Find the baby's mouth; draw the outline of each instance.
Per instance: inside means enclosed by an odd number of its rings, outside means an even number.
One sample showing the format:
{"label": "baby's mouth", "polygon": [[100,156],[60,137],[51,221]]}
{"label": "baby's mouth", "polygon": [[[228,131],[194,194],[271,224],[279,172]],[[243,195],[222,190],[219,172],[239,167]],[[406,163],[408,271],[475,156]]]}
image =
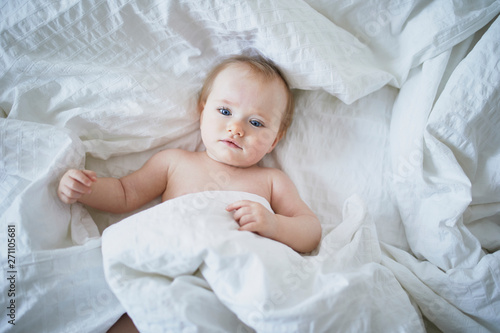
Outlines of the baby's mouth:
{"label": "baby's mouth", "polygon": [[223,143],[232,148],[241,149],[243,148],[234,141],[230,139],[225,139],[223,140],[219,140]]}

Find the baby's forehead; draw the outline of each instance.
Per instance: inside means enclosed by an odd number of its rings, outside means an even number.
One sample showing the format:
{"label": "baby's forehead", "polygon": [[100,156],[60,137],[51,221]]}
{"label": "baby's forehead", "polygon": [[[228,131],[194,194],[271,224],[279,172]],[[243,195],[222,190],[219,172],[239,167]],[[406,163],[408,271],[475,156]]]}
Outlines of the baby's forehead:
{"label": "baby's forehead", "polygon": [[237,62],[235,63],[230,63],[225,66],[217,75],[215,79],[223,74],[226,75],[231,75],[237,73],[241,75],[248,75],[250,78],[263,81],[261,83],[272,83],[276,80],[281,80],[278,74],[260,69],[255,66],[245,62]]}
{"label": "baby's forehead", "polygon": [[214,79],[214,81],[221,82],[225,82],[231,85],[231,82],[224,81],[227,79],[231,80],[235,78],[238,80],[240,78],[244,80],[250,80],[258,82],[262,86],[273,86],[277,85],[281,87],[286,96],[289,92],[288,89],[282,78],[277,74],[266,72],[249,64],[245,63],[230,63],[218,73]]}

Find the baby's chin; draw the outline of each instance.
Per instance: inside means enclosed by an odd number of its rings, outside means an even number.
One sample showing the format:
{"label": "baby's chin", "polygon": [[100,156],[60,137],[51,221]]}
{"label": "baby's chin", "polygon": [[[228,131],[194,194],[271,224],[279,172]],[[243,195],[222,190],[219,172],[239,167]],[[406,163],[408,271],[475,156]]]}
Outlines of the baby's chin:
{"label": "baby's chin", "polygon": [[259,162],[265,155],[261,157],[260,154],[254,154],[248,155],[248,151],[246,156],[243,154],[236,154],[234,155],[229,153],[225,153],[220,151],[213,151],[211,152],[209,148],[206,152],[207,156],[212,160],[225,165],[237,168],[242,168],[240,169],[249,168],[258,165]]}

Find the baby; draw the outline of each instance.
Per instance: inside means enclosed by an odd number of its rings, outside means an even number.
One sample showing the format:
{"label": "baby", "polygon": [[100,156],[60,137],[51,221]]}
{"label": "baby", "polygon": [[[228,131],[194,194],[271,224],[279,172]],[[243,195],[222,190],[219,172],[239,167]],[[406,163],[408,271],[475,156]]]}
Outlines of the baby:
{"label": "baby", "polygon": [[291,121],[293,110],[293,98],[288,85],[278,68],[265,58],[237,56],[228,59],[214,68],[205,81],[198,102],[201,135],[206,151],[192,152],[176,149],[163,150],[151,157],[142,168],[122,178],[97,178],[95,171],[70,169],[62,177],[57,192],[60,199],[67,204],[78,202],[104,211],[119,213],[132,211],[159,196],[165,201],[185,194],[199,192],[214,179],[209,175],[222,174],[229,180],[222,185],[220,190],[233,191],[242,191],[258,195],[266,199],[272,207],[274,214],[259,203],[247,200],[237,201],[226,207],[239,225],[239,230],[250,231],[283,243],[300,252],[309,252],[315,249],[319,243],[321,235],[321,226],[316,216],[302,200],[290,179],[281,170],[261,167],[256,164],[267,154],[271,152],[284,135]]}

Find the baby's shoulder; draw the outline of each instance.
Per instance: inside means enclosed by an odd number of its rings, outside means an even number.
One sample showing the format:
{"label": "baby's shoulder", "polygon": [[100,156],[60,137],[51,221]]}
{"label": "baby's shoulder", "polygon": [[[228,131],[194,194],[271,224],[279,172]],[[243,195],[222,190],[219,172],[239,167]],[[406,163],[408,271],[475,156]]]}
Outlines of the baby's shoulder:
{"label": "baby's shoulder", "polygon": [[188,158],[196,153],[188,151],[181,149],[174,148],[172,149],[168,149],[162,150],[155,154],[155,156],[158,156],[164,158]]}
{"label": "baby's shoulder", "polygon": [[151,161],[152,163],[161,165],[170,166],[187,161],[193,153],[185,150],[179,149],[166,149],[158,152],[152,156]]}
{"label": "baby's shoulder", "polygon": [[264,167],[260,167],[260,172],[261,172],[267,176],[272,183],[277,183],[289,181],[289,178],[285,172],[281,170],[276,168]]}

